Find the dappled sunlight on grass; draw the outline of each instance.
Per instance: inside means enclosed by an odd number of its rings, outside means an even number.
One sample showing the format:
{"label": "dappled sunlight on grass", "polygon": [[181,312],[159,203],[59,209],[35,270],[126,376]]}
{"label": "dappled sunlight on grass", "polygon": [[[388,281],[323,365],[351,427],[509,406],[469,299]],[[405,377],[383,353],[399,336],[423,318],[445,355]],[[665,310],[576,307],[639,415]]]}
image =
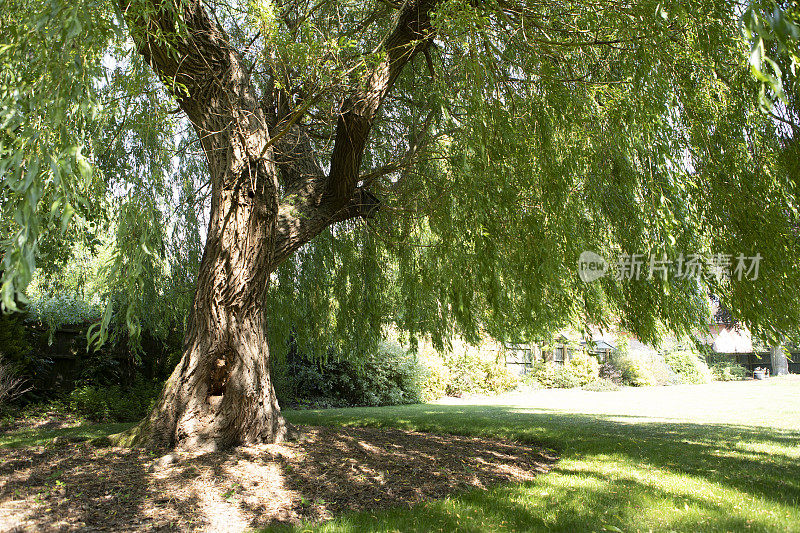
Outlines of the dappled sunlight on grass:
{"label": "dappled sunlight on grass", "polygon": [[[551,397],[539,390],[534,401],[500,405],[459,403],[285,412],[288,420],[297,424],[390,427],[434,433],[492,437],[536,444],[555,451],[561,457],[550,472],[527,481],[473,490],[456,497],[434,500],[429,496],[411,508],[392,508],[338,514],[329,522],[296,526],[277,525],[271,529],[295,531],[617,531],[800,531],[800,410],[797,405],[800,380],[794,378],[763,383],[749,382],[653,390],[637,389],[602,394],[603,401],[586,403],[587,391],[559,391]],[[49,445],[56,436],[79,440],[122,430],[126,426],[108,424],[51,430],[27,429],[0,435],[0,446]],[[339,455],[348,461],[358,455],[394,461],[406,470],[412,449],[360,436],[329,443],[331,447],[343,447]],[[330,474],[325,500],[332,505],[334,497],[362,484],[371,471],[365,467],[360,475]],[[309,485],[298,484],[299,497],[311,485],[319,489],[320,474],[314,468],[330,469],[330,460],[310,455],[306,466],[293,474],[308,480]],[[432,437],[478,465],[493,461],[507,461],[507,453],[501,449],[484,450],[483,454],[467,453],[446,438]],[[388,489],[415,482],[415,472],[407,471]],[[494,469],[499,476],[519,464],[513,461]],[[415,448],[419,460],[429,460],[436,454]],[[669,406],[648,406],[644,400],[656,398]],[[686,394],[697,406],[686,410]],[[586,409],[577,409],[583,400]]]}
{"label": "dappled sunlight on grass", "polygon": [[[321,531],[450,531],[587,530],[800,531],[800,430],[800,415],[793,402],[800,385],[798,380],[775,381],[774,390],[756,382],[758,395],[745,388],[749,382],[690,389],[699,405],[681,418],[656,416],[656,409],[632,403],[628,413],[622,413],[618,402],[606,400],[610,412],[603,413],[593,404],[589,413],[529,405],[428,405],[286,413],[291,421],[304,423],[364,425],[472,435],[488,435],[542,444],[558,451],[563,458],[550,473],[538,477],[532,482],[472,492],[458,499],[422,504],[409,511],[351,514],[312,528]],[[729,411],[709,413],[702,402],[703,389],[709,394],[745,395],[753,403],[751,412],[743,411],[740,403]],[[789,407],[770,416],[770,428],[761,424],[765,403]],[[685,389],[673,388],[642,392],[642,397],[686,394]],[[726,405],[725,398],[716,397],[714,405]]]}
{"label": "dappled sunlight on grass", "polygon": [[764,442],[755,442],[739,441],[733,444],[739,450],[743,452],[751,452],[757,458],[760,456],[768,456],[772,460],[778,459],[781,455],[791,460],[800,460],[800,444],[792,446],[783,446],[772,443]]}
{"label": "dappled sunlight on grass", "polygon": [[107,424],[92,424],[80,425],[75,427],[43,430],[35,428],[6,432],[6,434],[0,433],[0,447],[15,447],[49,445],[56,437],[74,441],[87,440],[123,431],[133,425],[129,423],[111,423]]}

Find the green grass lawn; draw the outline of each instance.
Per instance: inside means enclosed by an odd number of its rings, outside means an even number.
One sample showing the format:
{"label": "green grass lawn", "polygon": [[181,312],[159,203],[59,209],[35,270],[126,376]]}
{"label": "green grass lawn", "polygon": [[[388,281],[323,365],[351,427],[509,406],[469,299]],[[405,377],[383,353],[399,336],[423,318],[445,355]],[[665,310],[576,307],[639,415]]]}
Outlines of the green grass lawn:
{"label": "green grass lawn", "polygon": [[389,426],[427,431],[492,436],[544,444],[559,451],[562,458],[553,471],[530,483],[499,487],[405,509],[347,515],[327,523],[294,528],[299,531],[648,531],[800,531],[800,377],[789,377],[760,382],[715,383],[710,385],[648,388],[596,393],[577,390],[538,391],[527,397],[507,396],[500,400],[508,405],[497,405],[488,400],[452,404],[286,412],[286,418],[295,423]]}
{"label": "green grass lawn", "polygon": [[[528,483],[502,486],[403,509],[347,514],[324,524],[273,528],[279,531],[636,531],[800,531],[800,375],[761,382],[751,381],[692,386],[656,387],[597,393],[578,390],[547,390],[492,399],[450,400],[448,404],[285,412],[287,419],[298,424],[394,427],[434,432],[492,436],[541,444],[557,450],[561,458],[552,471]],[[20,430],[0,436],[0,446],[27,446],[46,443],[58,435],[95,437],[124,429],[125,425],[109,424],[54,430]]]}
{"label": "green grass lawn", "polygon": [[123,431],[133,424],[127,423],[105,423],[103,424],[84,424],[73,427],[53,429],[26,429],[0,433],[0,447],[9,447],[16,448],[20,447],[48,445],[57,437],[72,438],[87,440]]}

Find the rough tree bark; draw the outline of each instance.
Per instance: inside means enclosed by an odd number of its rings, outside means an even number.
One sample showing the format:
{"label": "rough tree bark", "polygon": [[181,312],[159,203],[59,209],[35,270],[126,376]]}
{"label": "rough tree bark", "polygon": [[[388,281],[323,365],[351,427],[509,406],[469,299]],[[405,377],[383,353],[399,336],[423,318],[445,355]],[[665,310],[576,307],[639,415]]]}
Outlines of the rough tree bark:
{"label": "rough tree bark", "polygon": [[398,12],[395,28],[383,44],[387,56],[369,76],[363,92],[343,96],[328,176],[322,170],[308,138],[300,125],[287,125],[279,97],[259,99],[240,53],[231,46],[225,34],[206,14],[200,1],[122,0],[123,14],[139,51],[166,85],[194,126],[206,154],[212,187],[211,218],[181,361],[171,375],[151,414],[132,430],[116,437],[115,442],[149,447],[212,450],[240,444],[281,441],[287,433],[269,375],[269,354],[266,337],[265,300],[271,274],[283,260],[334,222],[362,215],[367,193],[357,187],[363,152],[377,111],[406,63],[433,38],[429,15],[437,1],[406,2]]}

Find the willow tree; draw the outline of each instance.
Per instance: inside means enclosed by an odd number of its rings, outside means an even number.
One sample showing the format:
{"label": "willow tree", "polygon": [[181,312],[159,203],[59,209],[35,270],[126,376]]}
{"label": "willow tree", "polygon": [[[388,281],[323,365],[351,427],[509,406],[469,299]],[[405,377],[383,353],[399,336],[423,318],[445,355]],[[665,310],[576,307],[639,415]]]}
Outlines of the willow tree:
{"label": "willow tree", "polygon": [[[131,442],[150,446],[211,448],[284,438],[286,431],[270,380],[268,339],[279,354],[292,338],[307,350],[323,352],[335,343],[368,345],[391,322],[412,338],[425,333],[441,344],[455,332],[474,340],[481,330],[501,339],[541,336],[562,327],[619,324],[649,341],[665,330],[688,332],[707,320],[707,291],[720,294],[742,322],[768,334],[800,324],[800,308],[793,301],[798,281],[796,112],[783,103],[782,128],[762,109],[761,86],[748,63],[750,45],[742,36],[740,3],[715,0],[616,2],[498,0],[332,1],[123,0],[120,4],[91,0],[68,5],[30,0],[6,0],[2,8],[2,63],[4,216],[14,216],[4,261],[3,302],[7,309],[24,289],[49,228],[74,231],[107,218],[126,234],[112,270],[134,301],[143,286],[142,256],[163,258],[151,235],[208,217],[182,358],[149,417],[124,437]],[[735,276],[604,278],[590,284],[579,280],[576,264],[584,249],[609,257],[620,252],[676,257],[681,253],[763,256],[761,278],[738,280]],[[117,312],[135,327],[136,311],[109,308],[104,324]],[[178,233],[180,242],[200,241],[191,223]],[[169,218],[175,206],[193,215]],[[158,212],[172,222],[154,224]]]}

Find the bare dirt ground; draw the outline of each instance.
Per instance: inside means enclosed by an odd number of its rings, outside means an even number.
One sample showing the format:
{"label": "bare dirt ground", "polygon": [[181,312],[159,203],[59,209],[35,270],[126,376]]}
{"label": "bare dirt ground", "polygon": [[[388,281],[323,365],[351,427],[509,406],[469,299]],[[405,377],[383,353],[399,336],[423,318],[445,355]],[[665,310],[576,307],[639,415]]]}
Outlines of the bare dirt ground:
{"label": "bare dirt ground", "polygon": [[84,443],[57,442],[52,445],[0,450],[0,531],[242,531],[278,522],[296,523],[305,520],[324,520],[347,511],[406,506],[500,483],[526,481],[548,470],[557,459],[551,451],[522,444],[488,439],[429,434],[391,429],[300,427],[301,440],[284,444],[247,447],[195,457],[177,455],[174,462],[149,455],[146,451],[116,448],[94,448]]}

